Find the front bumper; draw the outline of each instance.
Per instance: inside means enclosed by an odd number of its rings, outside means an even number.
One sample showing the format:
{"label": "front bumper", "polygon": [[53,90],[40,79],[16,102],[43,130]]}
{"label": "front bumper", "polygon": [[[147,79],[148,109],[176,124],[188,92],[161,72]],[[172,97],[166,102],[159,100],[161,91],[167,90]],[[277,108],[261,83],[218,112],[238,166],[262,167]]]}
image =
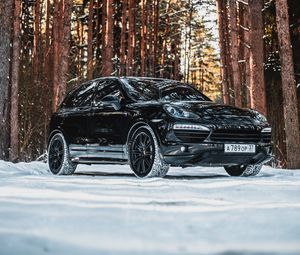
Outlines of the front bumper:
{"label": "front bumper", "polygon": [[161,148],[163,157],[166,163],[172,166],[179,166],[183,167],[194,166],[226,166],[239,165],[258,164],[262,164],[272,159],[272,149],[271,144],[256,144],[256,153],[224,153],[224,143],[210,143],[204,142],[199,144],[190,144],[186,143],[180,144],[175,144],[165,145]]}

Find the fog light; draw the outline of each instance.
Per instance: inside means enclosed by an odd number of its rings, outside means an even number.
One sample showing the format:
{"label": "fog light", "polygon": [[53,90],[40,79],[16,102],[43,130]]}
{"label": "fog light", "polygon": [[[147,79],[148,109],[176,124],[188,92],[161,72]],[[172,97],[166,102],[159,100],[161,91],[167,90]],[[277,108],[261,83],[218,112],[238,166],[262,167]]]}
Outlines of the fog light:
{"label": "fog light", "polygon": [[267,127],[267,128],[262,129],[261,133],[271,133],[272,130],[271,127]]}
{"label": "fog light", "polygon": [[185,146],[183,146],[180,148],[181,152],[185,152],[189,149]]}

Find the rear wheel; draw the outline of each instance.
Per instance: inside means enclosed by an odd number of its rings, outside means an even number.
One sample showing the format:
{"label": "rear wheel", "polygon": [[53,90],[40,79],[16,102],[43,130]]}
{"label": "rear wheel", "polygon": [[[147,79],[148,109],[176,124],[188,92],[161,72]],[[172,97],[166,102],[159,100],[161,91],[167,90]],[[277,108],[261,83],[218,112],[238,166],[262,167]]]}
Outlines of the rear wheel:
{"label": "rear wheel", "polygon": [[239,176],[246,177],[253,176],[257,175],[260,171],[262,167],[262,165],[244,165],[240,166],[226,166],[224,167],[227,173],[231,176]]}
{"label": "rear wheel", "polygon": [[133,171],[137,177],[143,178],[148,177],[164,177],[167,173],[169,169],[169,165],[165,163],[160,152],[157,140],[154,133],[152,129],[146,126],[144,126],[135,131],[128,146],[130,166]]}
{"label": "rear wheel", "polygon": [[56,133],[51,139],[48,148],[48,163],[50,170],[53,174],[60,175],[70,175],[74,173],[76,169],[77,165],[70,160],[68,147],[64,137],[62,133]]}

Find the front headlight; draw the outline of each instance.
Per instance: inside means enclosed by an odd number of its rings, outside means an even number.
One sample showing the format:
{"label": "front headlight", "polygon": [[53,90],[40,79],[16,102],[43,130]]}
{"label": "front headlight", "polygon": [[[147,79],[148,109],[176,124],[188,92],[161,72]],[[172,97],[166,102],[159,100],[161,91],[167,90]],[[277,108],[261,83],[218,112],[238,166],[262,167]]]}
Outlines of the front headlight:
{"label": "front headlight", "polygon": [[199,116],[191,112],[183,110],[183,109],[169,105],[168,105],[164,107],[165,111],[171,116],[176,118],[185,119],[198,119],[199,117]]}

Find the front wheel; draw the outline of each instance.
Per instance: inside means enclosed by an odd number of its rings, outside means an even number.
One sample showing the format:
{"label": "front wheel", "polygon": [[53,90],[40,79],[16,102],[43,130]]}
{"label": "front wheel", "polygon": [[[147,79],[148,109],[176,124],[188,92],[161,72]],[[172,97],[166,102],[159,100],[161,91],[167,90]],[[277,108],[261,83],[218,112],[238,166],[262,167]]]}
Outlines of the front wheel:
{"label": "front wheel", "polygon": [[154,133],[152,129],[146,126],[144,126],[135,131],[128,146],[130,166],[133,171],[137,177],[143,178],[148,177],[164,177],[167,173],[169,169],[169,165],[165,163],[160,152],[157,140]]}
{"label": "front wheel", "polygon": [[62,133],[56,133],[51,139],[48,148],[48,163],[50,170],[53,174],[60,175],[70,175],[74,173],[76,169],[77,165],[70,160],[68,146]]}
{"label": "front wheel", "polygon": [[231,176],[240,176],[245,177],[254,176],[258,174],[262,168],[262,165],[243,165],[241,166],[224,166],[225,169],[227,173]]}

